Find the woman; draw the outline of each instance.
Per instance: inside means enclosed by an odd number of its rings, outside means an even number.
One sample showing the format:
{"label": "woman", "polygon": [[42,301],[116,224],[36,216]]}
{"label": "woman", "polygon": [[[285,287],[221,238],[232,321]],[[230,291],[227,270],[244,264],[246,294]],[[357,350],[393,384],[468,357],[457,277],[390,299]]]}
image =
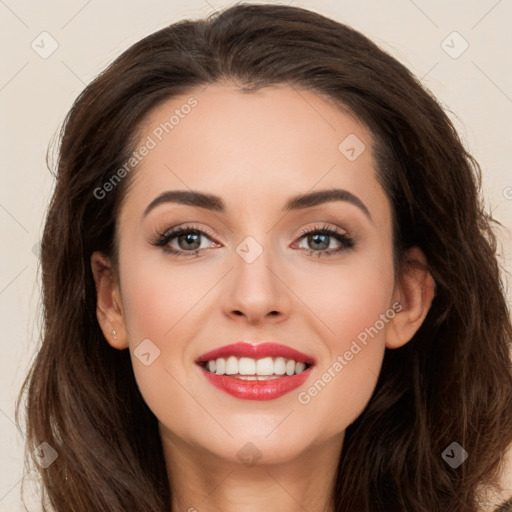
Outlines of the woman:
{"label": "woman", "polygon": [[307,10],[286,6],[241,4],[202,21],[182,21],[150,35],[128,49],[83,91],[68,115],[62,134],[56,187],[46,221],[42,249],[45,326],[42,346],[24,387],[27,397],[27,449],[41,474],[46,507],[58,511],[281,510],[393,512],[476,511],[488,505],[489,493],[498,492],[505,452],[512,441],[511,326],[496,257],[496,238],[479,198],[480,171],[437,102],[403,66],[355,30]]}

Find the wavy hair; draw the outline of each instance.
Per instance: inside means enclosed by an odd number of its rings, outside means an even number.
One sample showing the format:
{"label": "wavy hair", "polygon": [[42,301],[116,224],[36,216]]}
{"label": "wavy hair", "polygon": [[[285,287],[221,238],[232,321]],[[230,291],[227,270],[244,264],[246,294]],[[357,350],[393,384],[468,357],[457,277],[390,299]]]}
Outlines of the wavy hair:
{"label": "wavy hair", "polygon": [[[436,295],[426,319],[411,341],[399,349],[385,351],[381,373],[370,401],[359,417],[347,428],[336,479],[333,508],[337,512],[477,512],[481,486],[497,488],[505,454],[512,441],[512,375],[510,355],[512,332],[503,279],[496,254],[497,242],[493,218],[481,201],[481,169],[462,143],[454,127],[438,102],[411,72],[357,30],[306,9],[282,5],[258,5],[242,3],[200,20],[183,20],[159,30],[134,44],[94,79],[77,98],[65,120],[60,136],[55,188],[46,218],[41,249],[43,324],[40,347],[18,397],[17,420],[25,397],[27,463],[32,464],[31,452],[44,441],[55,449],[59,457],[46,468],[35,465],[41,476],[42,509],[60,512],[167,511],[171,496],[156,419],[143,400],[135,380],[128,351],[117,351],[107,344],[96,318],[96,292],[90,264],[91,253],[98,250],[117,260],[116,220],[132,174],[100,201],[93,192],[107,182],[133,152],[142,120],[159,104],[194,87],[229,80],[248,92],[277,83],[312,91],[358,118],[372,132],[377,176],[393,207],[394,270],[402,270],[404,250],[415,245],[424,251],[436,286]],[[440,455],[455,440],[469,453],[467,460],[455,470]]]}

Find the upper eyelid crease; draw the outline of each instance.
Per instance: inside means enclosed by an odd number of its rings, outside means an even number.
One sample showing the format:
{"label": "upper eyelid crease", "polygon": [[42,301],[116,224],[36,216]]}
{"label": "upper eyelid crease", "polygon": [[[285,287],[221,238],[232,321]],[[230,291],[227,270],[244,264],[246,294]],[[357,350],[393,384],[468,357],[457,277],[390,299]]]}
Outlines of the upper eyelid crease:
{"label": "upper eyelid crease", "polygon": [[[339,227],[333,228],[325,225],[317,225],[301,231],[296,241],[301,241],[309,235],[315,233],[325,233],[332,238],[336,239],[342,245],[337,249],[328,249],[317,251],[309,249],[313,255],[316,253],[319,257],[323,255],[328,256],[333,256],[350,249],[359,244],[357,238],[349,232]],[[165,233],[161,233],[156,240],[149,243],[158,247],[165,247],[169,241],[178,237],[183,233],[188,233],[193,232],[211,240],[216,238],[206,230],[192,225],[186,225],[173,228],[169,230]],[[187,254],[191,256],[202,251],[200,248],[192,251],[187,251],[172,249],[168,252],[183,256]]]}
{"label": "upper eyelid crease", "polygon": [[[308,208],[328,202],[337,201],[344,201],[357,206],[374,225],[374,222],[368,209],[361,199],[347,190],[342,189],[332,188],[298,195],[289,199],[283,208],[284,213]],[[193,206],[222,213],[226,211],[225,204],[221,197],[196,191],[191,191],[177,190],[164,192],[155,198],[146,208],[143,213],[143,218],[148,215],[151,210],[161,204],[169,202]]]}

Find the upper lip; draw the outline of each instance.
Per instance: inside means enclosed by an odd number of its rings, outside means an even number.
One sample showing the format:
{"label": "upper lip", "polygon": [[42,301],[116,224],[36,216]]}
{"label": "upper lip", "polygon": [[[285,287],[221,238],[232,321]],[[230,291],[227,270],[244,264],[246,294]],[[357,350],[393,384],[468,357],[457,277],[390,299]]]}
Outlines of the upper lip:
{"label": "upper lip", "polygon": [[309,364],[316,364],[315,358],[290,347],[280,344],[272,342],[267,342],[255,344],[244,342],[238,342],[232,344],[226,345],[203,354],[194,361],[200,363],[219,358],[225,358],[230,356],[241,357],[246,357],[255,359],[259,359],[267,357],[282,357],[286,359],[292,359],[297,362],[301,362]]}

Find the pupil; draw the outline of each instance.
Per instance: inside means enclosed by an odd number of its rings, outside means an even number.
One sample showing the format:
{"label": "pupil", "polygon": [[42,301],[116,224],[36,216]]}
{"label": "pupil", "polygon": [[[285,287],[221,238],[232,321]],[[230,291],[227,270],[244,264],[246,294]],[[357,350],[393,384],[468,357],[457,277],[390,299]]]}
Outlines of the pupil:
{"label": "pupil", "polygon": [[[186,243],[197,243],[199,235],[197,234],[187,234],[179,236],[180,240],[185,239],[186,241]],[[194,240],[190,241],[189,238],[190,237],[196,237],[196,240]],[[189,249],[192,248],[190,247],[185,247]],[[191,247],[193,248],[194,249],[198,247]]]}
{"label": "pupil", "polygon": [[[311,236],[311,237],[316,245],[317,243],[321,244],[323,243],[326,246],[324,247],[316,247],[322,250],[328,248],[329,244],[327,240],[327,243],[325,240],[330,236],[326,234],[316,234]],[[318,240],[319,237],[323,237],[323,242]]]}

